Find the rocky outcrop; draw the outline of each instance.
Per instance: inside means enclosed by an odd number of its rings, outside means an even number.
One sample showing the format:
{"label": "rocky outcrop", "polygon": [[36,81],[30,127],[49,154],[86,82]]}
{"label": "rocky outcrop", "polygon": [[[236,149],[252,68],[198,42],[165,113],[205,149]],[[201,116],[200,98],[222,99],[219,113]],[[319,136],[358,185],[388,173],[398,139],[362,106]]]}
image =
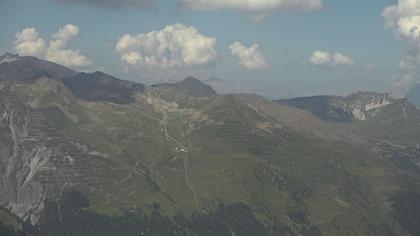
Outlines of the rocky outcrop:
{"label": "rocky outcrop", "polygon": [[31,141],[29,137],[31,130],[31,118],[30,113],[23,104],[18,102],[14,96],[9,92],[2,90],[0,93],[0,128],[1,132],[0,151],[0,184],[1,188],[0,195],[0,203],[6,206],[19,216],[25,218],[31,212],[35,212],[42,208],[42,202],[45,197],[46,191],[43,185],[33,179],[36,174],[41,163],[47,161],[51,154],[44,148],[38,145],[30,145]]}
{"label": "rocky outcrop", "polygon": [[389,97],[389,95],[385,93],[361,92],[356,93],[343,98],[338,97],[338,100],[343,100],[337,104],[332,104],[352,115],[354,119],[359,120],[366,120],[369,115],[369,112],[376,109],[392,104],[393,99]]}
{"label": "rocky outcrop", "polygon": [[[68,185],[74,184],[78,177],[86,181],[83,176],[88,176],[89,168],[88,161],[75,145],[71,144],[57,133],[43,110],[34,110],[26,106],[11,92],[3,89],[0,94],[0,205],[7,208],[12,212],[23,219],[28,219],[33,223],[37,222],[39,214],[42,210],[45,200],[58,194]],[[49,115],[60,113],[58,111],[48,110]]]}
{"label": "rocky outcrop", "polygon": [[387,93],[359,92],[358,93],[352,94],[346,97],[334,96],[318,96],[282,100],[277,101],[282,104],[296,107],[310,112],[324,120],[344,122],[349,122],[353,120],[365,120],[374,115],[373,111],[391,104],[395,101]]}
{"label": "rocky outcrop", "polygon": [[5,53],[4,55],[0,57],[0,64],[6,63],[10,63],[14,61],[17,61],[19,59],[18,55],[14,55],[9,53]]}

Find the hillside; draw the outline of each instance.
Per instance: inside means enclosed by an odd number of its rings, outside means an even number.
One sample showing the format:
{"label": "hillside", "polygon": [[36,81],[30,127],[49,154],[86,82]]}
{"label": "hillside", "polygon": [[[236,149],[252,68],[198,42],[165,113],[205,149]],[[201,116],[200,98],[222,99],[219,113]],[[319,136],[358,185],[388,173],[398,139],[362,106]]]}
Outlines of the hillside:
{"label": "hillside", "polygon": [[[403,100],[394,101],[386,96],[363,93],[343,99],[318,99],[314,102],[298,101],[298,108],[269,101],[256,95],[217,95],[212,88],[190,77],[180,83],[145,86],[97,72],[92,74],[82,73],[67,77],[32,74],[19,78],[12,76],[3,78],[0,85],[0,203],[6,213],[0,215],[0,219],[9,231],[16,231],[23,235],[245,235],[418,235],[420,170],[418,164],[419,148],[409,142],[415,140],[420,112]],[[10,70],[9,61],[0,64],[0,70]],[[20,221],[32,227],[17,227]],[[10,223],[10,217],[16,217],[18,223]],[[399,142],[392,142],[390,135],[397,137]],[[351,103],[342,109],[342,101]],[[382,124],[388,128],[381,134]],[[307,111],[306,107],[321,108]]]}
{"label": "hillside", "polygon": [[96,72],[92,73],[80,73],[74,76],[65,78],[62,80],[64,85],[71,91],[74,95],[83,100],[90,101],[108,101],[122,104],[126,103],[130,103],[134,101],[133,97],[137,92],[141,92],[145,86],[138,83],[121,80],[101,72]]}

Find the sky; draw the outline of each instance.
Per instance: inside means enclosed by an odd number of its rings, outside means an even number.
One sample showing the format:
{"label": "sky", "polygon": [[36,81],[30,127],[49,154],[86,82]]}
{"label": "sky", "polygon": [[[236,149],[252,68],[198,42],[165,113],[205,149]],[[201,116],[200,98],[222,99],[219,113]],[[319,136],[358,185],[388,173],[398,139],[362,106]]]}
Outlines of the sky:
{"label": "sky", "polygon": [[40,57],[80,71],[95,71],[100,70],[120,78],[147,83],[156,83],[160,81],[180,80],[188,76],[204,79],[214,76],[226,81],[262,91],[266,90],[272,93],[289,91],[297,96],[324,94],[344,95],[357,91],[371,91],[390,92],[393,96],[400,97],[417,81],[418,63],[420,56],[420,0],[354,0],[350,1],[316,0],[109,0],[0,0],[0,53],[9,52]]}

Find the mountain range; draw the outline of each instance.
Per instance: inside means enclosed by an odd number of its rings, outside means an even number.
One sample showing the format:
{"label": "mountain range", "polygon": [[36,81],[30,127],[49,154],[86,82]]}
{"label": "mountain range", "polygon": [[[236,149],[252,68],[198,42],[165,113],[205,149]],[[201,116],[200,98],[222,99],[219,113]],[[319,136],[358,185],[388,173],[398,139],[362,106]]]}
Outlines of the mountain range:
{"label": "mountain range", "polygon": [[0,59],[0,235],[252,235],[420,235],[420,123],[420,112],[408,99],[395,99],[386,94],[371,92],[359,92],[346,97],[332,96],[321,96],[270,101],[256,94],[218,94],[211,86],[191,77],[177,83],[164,83],[149,86],[116,78],[101,72],[81,73],[38,58],[6,54]]}
{"label": "mountain range", "polygon": [[276,86],[271,86],[268,88],[261,88],[257,89],[246,86],[244,83],[240,83],[232,81],[227,81],[213,76],[201,81],[206,84],[211,86],[217,93],[222,94],[231,94],[248,93],[257,94],[269,100],[294,97],[296,96],[294,92],[285,88]]}

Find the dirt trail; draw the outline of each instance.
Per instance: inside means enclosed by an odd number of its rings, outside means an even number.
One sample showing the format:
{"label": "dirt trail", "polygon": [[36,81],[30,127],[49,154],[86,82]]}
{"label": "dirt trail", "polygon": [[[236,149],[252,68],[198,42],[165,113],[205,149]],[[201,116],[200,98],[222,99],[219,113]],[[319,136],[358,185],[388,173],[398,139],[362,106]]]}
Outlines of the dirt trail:
{"label": "dirt trail", "polygon": [[[183,150],[187,150],[187,148],[178,140],[170,135],[167,129],[168,117],[168,112],[169,108],[163,104],[159,104],[166,110],[162,112],[163,116],[162,120],[158,118],[149,115],[140,110],[136,109],[136,111],[151,119],[158,121],[159,123],[163,125],[163,130],[167,140],[175,144],[179,149]],[[188,153],[185,153],[184,158],[184,172],[185,180],[186,184],[192,193],[196,202],[196,203],[199,208],[200,204],[197,195],[192,184],[192,182],[190,178],[188,169],[189,163],[189,157]],[[133,109],[133,107],[128,106],[124,105],[116,104],[109,103],[109,104],[129,109]],[[137,174],[142,175],[135,169],[134,169]]]}

